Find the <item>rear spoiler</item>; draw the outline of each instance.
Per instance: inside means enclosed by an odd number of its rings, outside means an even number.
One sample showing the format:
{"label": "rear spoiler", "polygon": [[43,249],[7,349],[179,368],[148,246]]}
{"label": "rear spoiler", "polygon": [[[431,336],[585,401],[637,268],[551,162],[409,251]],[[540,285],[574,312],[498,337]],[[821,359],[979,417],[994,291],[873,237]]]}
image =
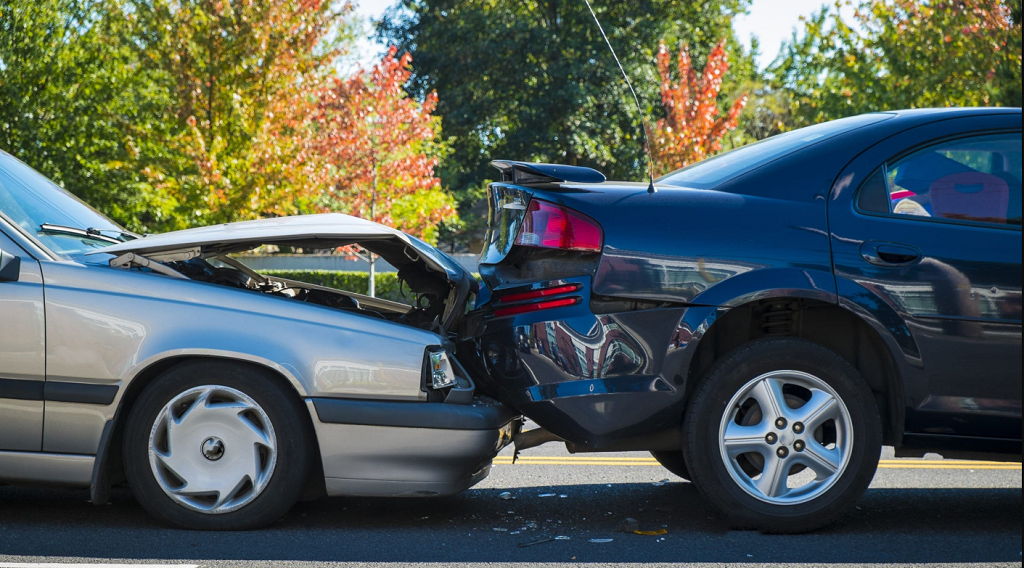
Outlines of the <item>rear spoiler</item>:
{"label": "rear spoiler", "polygon": [[601,183],[607,180],[605,175],[595,169],[584,167],[556,164],[522,162],[518,161],[497,160],[490,163],[501,171],[501,181],[524,185],[563,182],[586,183]]}

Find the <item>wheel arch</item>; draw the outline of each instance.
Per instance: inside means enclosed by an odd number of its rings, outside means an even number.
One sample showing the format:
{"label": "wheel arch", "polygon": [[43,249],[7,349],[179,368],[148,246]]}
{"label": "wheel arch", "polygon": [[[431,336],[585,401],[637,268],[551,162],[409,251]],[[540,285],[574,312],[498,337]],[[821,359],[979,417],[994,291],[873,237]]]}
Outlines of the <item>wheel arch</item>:
{"label": "wheel arch", "polygon": [[878,331],[859,314],[841,305],[820,299],[796,296],[762,297],[734,304],[726,311],[719,313],[702,334],[688,363],[686,376],[696,379],[687,381],[685,398],[689,399],[701,377],[713,363],[744,344],[765,337],[796,337],[816,343],[834,352],[856,368],[864,378],[873,394],[883,422],[883,439],[885,444],[898,445],[902,437],[905,411],[903,380],[890,346]]}
{"label": "wheel arch", "polygon": [[[253,369],[270,378],[291,393],[301,409],[306,408],[298,382],[275,365],[255,361],[251,358],[216,354],[179,353],[159,358],[143,366],[127,383],[120,393],[113,418],[105,424],[97,450],[90,489],[91,501],[95,504],[103,504],[108,500],[111,486],[124,480],[123,459],[121,448],[125,426],[132,407],[147,386],[162,374],[175,367],[192,362],[207,361],[221,361]],[[313,494],[325,491],[319,445],[314,438],[316,460],[311,479],[307,481],[306,493]],[[303,410],[302,415],[312,435],[316,436],[311,415]]]}

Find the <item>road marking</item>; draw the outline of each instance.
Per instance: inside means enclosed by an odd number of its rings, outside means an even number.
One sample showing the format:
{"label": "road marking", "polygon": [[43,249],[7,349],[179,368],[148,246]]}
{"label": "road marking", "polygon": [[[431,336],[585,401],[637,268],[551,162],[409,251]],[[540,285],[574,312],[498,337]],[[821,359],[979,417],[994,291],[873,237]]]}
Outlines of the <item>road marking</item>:
{"label": "road marking", "polygon": [[[972,460],[926,460],[909,459],[905,460],[879,460],[878,469],[937,469],[960,470],[1014,470],[1018,471],[1022,469],[1021,462],[999,462]],[[635,457],[601,456],[521,456],[516,460],[515,465],[581,465],[604,466],[661,466],[654,458]],[[513,465],[512,456],[499,456],[494,459],[494,465]]]}
{"label": "road marking", "polygon": [[198,568],[197,564],[113,564],[109,563],[95,564],[86,564],[80,563],[76,564],[64,563],[16,563],[0,562],[0,568]]}

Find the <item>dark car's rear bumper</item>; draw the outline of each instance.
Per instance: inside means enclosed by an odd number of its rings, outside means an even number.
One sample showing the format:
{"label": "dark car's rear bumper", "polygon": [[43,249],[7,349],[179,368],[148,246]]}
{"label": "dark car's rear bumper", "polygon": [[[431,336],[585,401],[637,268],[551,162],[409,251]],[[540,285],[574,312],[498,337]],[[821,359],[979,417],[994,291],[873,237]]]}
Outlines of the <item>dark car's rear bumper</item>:
{"label": "dark car's rear bumper", "polygon": [[493,306],[485,311],[479,335],[480,354],[492,389],[500,391],[504,400],[553,433],[573,443],[595,447],[676,427],[681,423],[687,372],[692,353],[691,344],[701,334],[700,324],[714,315],[716,308],[661,308],[594,315],[590,302],[590,277],[568,279],[558,282],[579,282],[583,287],[572,293],[581,296],[581,302],[571,306],[506,317],[495,317]]}

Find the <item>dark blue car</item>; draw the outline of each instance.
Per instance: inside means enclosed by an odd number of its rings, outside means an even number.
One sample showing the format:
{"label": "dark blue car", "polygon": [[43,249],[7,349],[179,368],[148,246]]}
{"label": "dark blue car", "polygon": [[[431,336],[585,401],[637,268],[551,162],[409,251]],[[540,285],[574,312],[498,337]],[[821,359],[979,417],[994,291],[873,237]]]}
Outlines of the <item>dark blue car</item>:
{"label": "dark blue car", "polygon": [[1018,459],[1021,454],[1021,109],[942,109],[866,114],[786,133],[703,161],[658,179],[655,192],[645,183],[608,182],[594,169],[498,161],[502,181],[491,184],[489,230],[480,270],[486,286],[466,327],[460,353],[492,391],[542,427],[519,436],[519,448],[563,439],[571,451],[649,450],[665,467],[690,480],[736,525],[776,532],[806,531],[830,522],[853,504],[873,478],[882,444],[894,446],[899,457],[938,452],[947,457]]}

